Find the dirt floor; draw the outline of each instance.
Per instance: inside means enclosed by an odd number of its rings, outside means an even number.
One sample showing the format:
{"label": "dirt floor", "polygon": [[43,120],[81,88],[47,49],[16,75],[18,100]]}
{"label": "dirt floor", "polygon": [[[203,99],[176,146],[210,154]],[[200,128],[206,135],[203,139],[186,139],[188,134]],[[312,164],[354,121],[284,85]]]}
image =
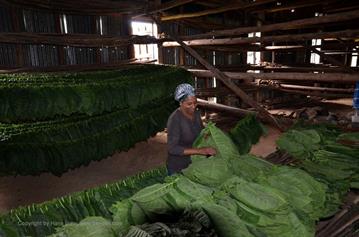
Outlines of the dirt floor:
{"label": "dirt floor", "polygon": [[[166,132],[160,132],[154,137],[145,142],[136,143],[135,147],[126,152],[115,153],[114,155],[98,162],[93,162],[88,166],[69,171],[60,177],[47,173],[35,176],[0,177],[0,213],[4,213],[13,208],[34,203],[39,203],[69,194],[108,183],[114,182],[128,176],[157,167],[164,166],[167,154],[166,147]],[[260,139],[260,142],[252,147],[251,153],[260,156],[265,156],[271,153],[275,150],[275,141],[280,134],[279,130],[269,127],[267,136]]]}

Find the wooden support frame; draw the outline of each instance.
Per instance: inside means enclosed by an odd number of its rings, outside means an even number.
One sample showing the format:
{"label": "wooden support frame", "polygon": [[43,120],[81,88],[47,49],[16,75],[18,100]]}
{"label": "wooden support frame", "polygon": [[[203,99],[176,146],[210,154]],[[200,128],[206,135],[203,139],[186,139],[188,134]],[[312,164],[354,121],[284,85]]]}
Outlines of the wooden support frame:
{"label": "wooden support frame", "polygon": [[[171,38],[175,40],[190,54],[200,63],[206,68],[212,72],[214,76],[218,79],[230,89],[247,104],[251,106],[257,110],[262,118],[268,121],[279,129],[283,130],[282,126],[277,121],[274,116],[272,116],[269,112],[259,105],[234,83],[233,83],[229,77],[209,63],[203,58],[194,50],[190,47],[185,44],[185,43],[175,36],[170,36]],[[161,24],[157,22],[157,24],[159,24],[160,25]]]}

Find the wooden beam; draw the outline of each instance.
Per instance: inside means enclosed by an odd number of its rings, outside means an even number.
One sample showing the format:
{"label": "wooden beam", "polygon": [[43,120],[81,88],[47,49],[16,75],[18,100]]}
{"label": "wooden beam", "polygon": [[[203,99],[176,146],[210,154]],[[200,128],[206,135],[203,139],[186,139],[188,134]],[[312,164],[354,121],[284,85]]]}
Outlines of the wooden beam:
{"label": "wooden beam", "polygon": [[242,3],[235,3],[229,4],[225,6],[214,9],[207,10],[193,13],[181,14],[169,16],[162,16],[160,20],[163,21],[167,21],[183,19],[188,18],[198,17],[208,15],[220,13],[228,11],[243,9],[260,5],[272,2],[275,2],[275,0],[258,0],[258,1],[246,4]]}
{"label": "wooden beam", "polygon": [[149,36],[111,36],[105,35],[101,36],[94,34],[61,34],[39,33],[0,33],[0,42],[7,43],[34,44],[41,44],[60,45],[67,46],[90,47],[98,47],[107,46],[111,47],[118,46],[133,44],[138,44],[157,43],[158,41],[155,37]]}
{"label": "wooden beam", "polygon": [[306,90],[315,91],[330,92],[347,93],[353,94],[354,92],[354,88],[349,89],[339,88],[335,88],[319,87],[309,86],[295,85],[283,84],[279,84],[279,87],[287,89],[293,89]]}
{"label": "wooden beam", "polygon": [[153,14],[159,12],[160,12],[174,8],[194,1],[196,0],[172,0],[172,1],[161,4],[159,6],[153,7],[147,10],[143,10],[143,12],[141,13],[135,13],[132,18],[136,18],[144,15]]}
{"label": "wooden beam", "polygon": [[210,64],[203,58],[194,50],[185,44],[185,43],[175,36],[169,36],[175,40],[190,54],[200,63],[205,67],[212,72],[215,77],[222,82],[246,103],[256,109],[262,117],[263,118],[268,120],[275,126],[282,130],[284,129],[279,125],[277,121],[269,112],[259,105],[250,97],[243,91],[234,83],[233,83],[229,77]]}
{"label": "wooden beam", "polygon": [[[271,51],[281,51],[285,52],[290,51],[302,51],[315,49],[322,48],[321,52],[327,53],[332,52],[337,52],[342,51],[343,46],[349,47],[353,48],[359,45],[359,42],[346,42],[344,46],[344,44],[339,44],[337,45],[342,47],[337,49],[334,45],[321,45],[315,46],[293,45],[279,45],[271,46],[257,45],[249,44],[237,46],[236,45],[218,46],[204,45],[196,46],[196,48],[208,50],[227,52],[235,53],[236,52],[241,52],[256,51],[260,52]],[[352,51],[349,53],[358,52],[356,51]]]}
{"label": "wooden beam", "polygon": [[[186,41],[183,42],[187,45],[193,46],[204,45],[232,45],[254,43],[258,43],[256,42],[262,43],[277,42],[298,41],[302,41],[314,39],[322,39],[336,37],[350,38],[354,38],[359,36],[359,30],[343,30],[345,31],[325,32],[299,34],[284,35],[270,36],[258,37],[246,38],[236,38],[214,39],[201,39]],[[163,45],[165,47],[170,47],[179,46],[179,42],[164,42]]]}
{"label": "wooden beam", "polygon": [[[249,70],[259,70],[265,72],[316,72],[320,73],[324,72],[335,73],[333,72],[339,73],[346,72],[344,69],[336,66],[324,66],[316,65],[298,66],[276,65],[272,66],[250,65],[245,65],[241,64],[243,65],[218,65],[216,66],[219,70],[229,72],[246,72]],[[204,69],[197,66],[191,67],[187,66],[186,69],[191,70],[202,70]],[[355,72],[359,73],[359,68],[352,68]]]}
{"label": "wooden beam", "polygon": [[238,108],[225,105],[217,103],[213,103],[205,100],[199,99],[197,99],[198,105],[200,107],[216,111],[219,111],[233,114],[238,116],[243,117],[249,114],[253,114],[256,115],[257,113],[257,112]]}
{"label": "wooden beam", "polygon": [[[232,72],[223,72],[226,76],[236,80],[247,80],[251,81],[257,79],[270,80],[299,81],[303,81],[303,80],[307,81],[328,82],[343,83],[347,83],[351,84],[359,81],[359,73],[352,74],[346,73],[254,73]],[[188,71],[194,75],[200,77],[212,77],[217,76],[212,71],[208,70],[197,70],[189,69]]]}
{"label": "wooden beam", "polygon": [[123,13],[126,14],[143,9],[144,5],[143,1],[138,1],[134,0],[128,1],[122,1],[100,0],[90,0],[92,1],[84,0],[71,1],[69,0],[56,1],[42,0],[0,0],[0,4],[11,6],[15,6],[19,8],[26,8],[31,9],[51,11],[51,12],[66,13],[84,14],[91,15],[106,15],[118,13],[121,14]]}
{"label": "wooden beam", "polygon": [[282,91],[283,92],[294,94],[300,94],[308,96],[312,96],[326,98],[351,98],[352,96],[352,94],[347,94],[331,93],[315,91],[307,91],[290,89],[286,89],[278,87],[270,86],[265,86],[261,85],[258,87],[263,88],[265,88]]}
{"label": "wooden beam", "polygon": [[335,14],[317,17],[303,19],[291,21],[260,26],[242,27],[229,30],[224,30],[208,32],[203,34],[199,34],[191,36],[185,37],[181,37],[182,40],[188,40],[209,38],[223,36],[232,36],[230,37],[236,36],[247,33],[256,32],[267,32],[279,30],[286,30],[307,28],[317,26],[318,24],[322,24],[336,22],[341,22],[355,19],[359,19],[359,10]]}

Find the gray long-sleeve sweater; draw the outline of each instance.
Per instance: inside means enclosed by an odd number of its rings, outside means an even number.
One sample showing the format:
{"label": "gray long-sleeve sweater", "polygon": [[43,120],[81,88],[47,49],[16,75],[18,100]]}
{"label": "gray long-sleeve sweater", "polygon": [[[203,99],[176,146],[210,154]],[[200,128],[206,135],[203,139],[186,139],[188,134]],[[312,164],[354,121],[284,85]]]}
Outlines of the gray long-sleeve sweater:
{"label": "gray long-sleeve sweater", "polygon": [[190,156],[184,156],[184,149],[188,148],[192,148],[193,143],[201,131],[203,127],[199,111],[197,109],[195,112],[195,118],[193,121],[188,118],[184,116],[180,109],[176,109],[170,116],[167,123],[167,127],[168,135],[167,134],[168,151],[167,168],[169,171],[169,173],[173,173],[178,172],[187,167],[191,162]]}

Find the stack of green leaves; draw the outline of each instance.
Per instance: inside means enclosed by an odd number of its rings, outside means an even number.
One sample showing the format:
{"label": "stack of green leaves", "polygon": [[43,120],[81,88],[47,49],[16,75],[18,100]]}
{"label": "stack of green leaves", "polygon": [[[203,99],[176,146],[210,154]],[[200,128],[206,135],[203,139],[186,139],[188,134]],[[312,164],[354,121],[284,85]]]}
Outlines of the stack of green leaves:
{"label": "stack of green leaves", "polygon": [[[344,188],[349,186],[345,183],[349,183],[351,188],[359,188],[359,150],[357,145],[356,145],[359,140],[359,133],[342,133],[338,130],[330,126],[323,125],[317,128],[304,126],[297,126],[283,134],[277,141],[277,144],[279,148],[287,152],[299,161],[295,163],[317,178],[325,181],[333,186],[342,187],[344,192],[347,190]],[[346,143],[340,141],[347,141]]]}
{"label": "stack of green leaves", "polygon": [[240,156],[236,146],[227,135],[210,123],[202,132],[195,145],[199,147],[211,145],[218,151],[217,155],[209,158],[194,156],[192,164],[180,174],[168,178],[165,183],[153,185],[140,191],[127,200],[116,203],[112,209],[114,216],[113,222],[121,236],[125,235],[132,226],[147,222],[153,222],[164,216],[169,216],[180,212],[187,208],[195,208],[205,211],[210,218],[217,232],[221,237],[252,236],[314,236],[315,221],[322,217],[327,216],[326,200],[327,185],[317,181],[307,173],[296,168],[276,166],[250,155]]}

